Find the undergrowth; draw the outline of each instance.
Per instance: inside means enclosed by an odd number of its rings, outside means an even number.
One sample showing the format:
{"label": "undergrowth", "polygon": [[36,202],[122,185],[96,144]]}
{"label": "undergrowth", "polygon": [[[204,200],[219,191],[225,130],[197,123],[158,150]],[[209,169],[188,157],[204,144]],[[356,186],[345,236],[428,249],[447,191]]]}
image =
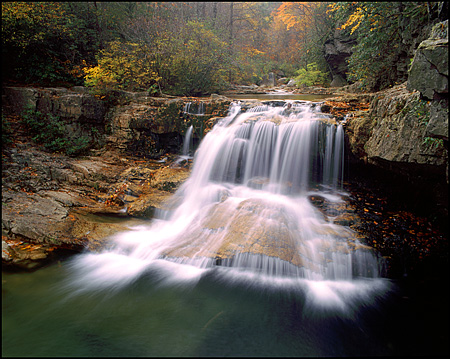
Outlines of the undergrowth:
{"label": "undergrowth", "polygon": [[90,147],[90,138],[87,136],[81,136],[77,137],[69,135],[66,127],[59,117],[52,114],[43,114],[39,111],[35,111],[31,108],[27,108],[22,115],[22,120],[30,132],[33,141],[42,145],[51,152],[60,152],[70,156],[77,156],[86,152]]}

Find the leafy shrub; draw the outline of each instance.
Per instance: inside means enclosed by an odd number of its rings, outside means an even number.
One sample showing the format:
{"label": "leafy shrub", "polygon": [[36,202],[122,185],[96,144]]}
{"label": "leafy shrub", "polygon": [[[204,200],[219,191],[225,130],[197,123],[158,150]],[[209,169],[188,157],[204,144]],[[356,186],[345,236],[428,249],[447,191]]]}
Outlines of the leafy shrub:
{"label": "leafy shrub", "polygon": [[2,133],[1,138],[2,144],[2,148],[4,148],[4,147],[12,142],[11,135],[11,127],[9,121],[2,115]]}
{"label": "leafy shrub", "polygon": [[154,68],[154,63],[149,55],[152,51],[144,44],[140,44],[129,42],[112,41],[97,55],[98,65],[91,67],[87,66],[83,68],[85,75],[85,85],[94,89],[94,92],[103,93],[109,89],[117,89],[133,91],[143,91],[148,90],[153,91],[154,87],[161,79]]}
{"label": "leafy shrub", "polygon": [[195,95],[208,94],[216,91],[221,88],[226,81],[228,74],[229,67],[228,48],[227,44],[219,39],[215,34],[204,25],[196,21],[190,21],[184,27],[179,37],[160,43],[161,47],[167,49],[168,46],[171,51],[162,51],[170,54],[166,62],[163,77],[167,88],[173,95]]}
{"label": "leafy shrub", "polygon": [[323,72],[319,70],[316,63],[311,63],[307,65],[307,69],[303,68],[300,69],[295,72],[297,76],[294,78],[298,87],[307,87],[317,85],[321,85],[325,84],[327,75]]}
{"label": "leafy shrub", "polygon": [[28,128],[32,136],[32,140],[39,144],[43,144],[46,149],[53,152],[61,152],[71,156],[76,156],[85,152],[90,146],[90,140],[87,136],[75,137],[71,137],[67,135],[67,130],[64,125],[57,116],[50,114],[45,115],[38,111],[36,112],[31,109],[26,109],[22,116],[22,120]]}

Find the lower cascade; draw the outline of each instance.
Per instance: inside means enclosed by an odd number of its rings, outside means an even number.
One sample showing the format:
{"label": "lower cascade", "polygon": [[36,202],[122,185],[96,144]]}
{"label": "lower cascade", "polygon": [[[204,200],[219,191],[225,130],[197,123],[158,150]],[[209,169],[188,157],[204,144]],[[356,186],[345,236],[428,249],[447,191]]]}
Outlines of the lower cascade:
{"label": "lower cascade", "polygon": [[133,227],[114,236],[111,247],[100,253],[89,253],[78,256],[71,264],[75,269],[76,278],[72,283],[84,288],[120,287],[150,272],[169,282],[193,282],[213,271],[229,278],[271,284],[308,282],[312,290],[324,293],[320,283],[328,283],[328,289],[343,280],[347,285],[362,280],[372,280],[381,277],[382,262],[371,248],[362,244],[353,230],[333,222],[340,211],[326,213],[314,204],[314,199],[321,198],[321,203],[337,208],[344,203],[342,185],[344,169],[344,128],[331,118],[317,110],[314,103],[293,101],[273,106],[269,103],[244,110],[239,102],[231,104],[228,116],[220,120],[204,138],[195,154],[191,175],[174,195],[172,209],[159,212],[148,226]]}

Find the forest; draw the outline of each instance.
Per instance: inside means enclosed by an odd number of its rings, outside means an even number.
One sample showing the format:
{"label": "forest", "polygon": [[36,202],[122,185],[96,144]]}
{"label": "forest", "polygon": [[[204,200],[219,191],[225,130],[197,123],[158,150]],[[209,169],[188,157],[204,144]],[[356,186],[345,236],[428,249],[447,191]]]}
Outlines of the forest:
{"label": "forest", "polygon": [[448,215],[448,2],[67,2],[6,2],[2,3],[2,302],[2,356],[7,357],[204,357],[312,357],[449,356]]}
{"label": "forest", "polygon": [[405,32],[414,36],[415,30],[447,15],[446,2],[169,2],[2,2],[2,82],[13,84],[34,84],[42,86],[88,86],[97,94],[112,89],[135,91],[147,91],[152,95],[166,94],[198,96],[220,91],[232,85],[259,85],[266,74],[272,72],[283,78],[298,78],[298,84],[328,86],[334,75],[324,55],[324,45],[338,29],[354,40],[356,44],[348,61],[347,81],[370,86],[377,77],[386,76],[380,88],[391,86],[400,81],[397,74],[390,75],[389,70],[400,57],[413,57],[401,46]]}

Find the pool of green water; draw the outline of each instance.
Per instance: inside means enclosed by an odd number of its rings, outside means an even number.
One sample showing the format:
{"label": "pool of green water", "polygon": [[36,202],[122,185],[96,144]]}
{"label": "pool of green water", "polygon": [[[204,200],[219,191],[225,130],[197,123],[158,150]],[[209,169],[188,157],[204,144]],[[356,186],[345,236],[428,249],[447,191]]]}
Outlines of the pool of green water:
{"label": "pool of green water", "polygon": [[345,311],[338,310],[332,306],[317,306],[304,287],[299,290],[250,286],[227,280],[212,272],[193,284],[186,285],[179,283],[163,284],[156,273],[149,272],[126,287],[76,293],[66,287],[70,274],[70,259],[30,273],[2,273],[2,355],[6,357],[23,356],[78,356],[83,357],[118,356],[352,356],[410,354],[417,350],[417,344],[404,338],[415,329],[424,334],[420,350],[427,348],[424,328],[410,328],[412,320],[401,323],[405,318],[398,310],[404,304],[395,290],[388,294],[362,296]]}

